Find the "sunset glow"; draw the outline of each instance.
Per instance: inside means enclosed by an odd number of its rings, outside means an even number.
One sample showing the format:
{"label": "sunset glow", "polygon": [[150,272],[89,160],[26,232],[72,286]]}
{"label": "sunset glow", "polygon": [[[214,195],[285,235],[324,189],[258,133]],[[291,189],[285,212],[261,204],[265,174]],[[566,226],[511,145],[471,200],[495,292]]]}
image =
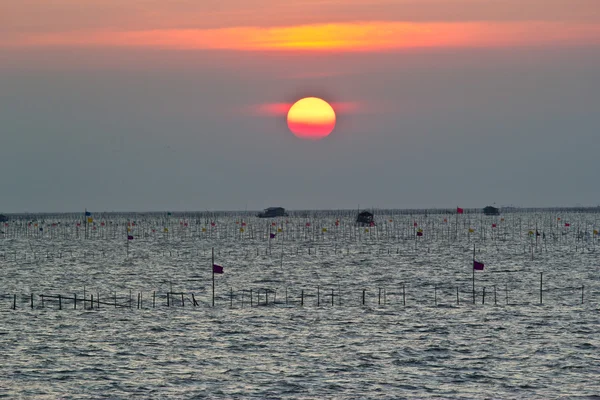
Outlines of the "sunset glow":
{"label": "sunset glow", "polygon": [[299,138],[316,140],[321,139],[327,136],[333,131],[336,121],[336,116],[332,107],[325,101],[321,99],[313,97],[309,97],[297,101],[289,110],[287,117],[288,128]]}
{"label": "sunset glow", "polygon": [[168,29],[121,31],[96,31],[29,33],[5,35],[0,39],[0,47],[125,47],[258,51],[371,51],[439,47],[520,46],[549,44],[558,42],[574,44],[587,43],[600,43],[600,26],[591,24],[576,24],[549,22],[438,22],[416,23],[381,21],[355,22],[271,27],[255,27],[249,26],[208,29]]}

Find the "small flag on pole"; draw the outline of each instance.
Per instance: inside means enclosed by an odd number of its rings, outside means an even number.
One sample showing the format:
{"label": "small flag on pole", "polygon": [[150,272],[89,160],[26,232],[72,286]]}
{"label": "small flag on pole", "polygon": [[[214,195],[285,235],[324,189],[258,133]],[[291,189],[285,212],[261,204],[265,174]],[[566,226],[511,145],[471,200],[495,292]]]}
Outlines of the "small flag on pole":
{"label": "small flag on pole", "polygon": [[88,217],[87,220],[88,223],[93,223],[93,218],[92,217]]}
{"label": "small flag on pole", "polygon": [[128,240],[132,240],[135,238],[133,236],[129,235],[127,237]]}
{"label": "small flag on pole", "polygon": [[223,274],[224,272],[223,267],[219,265],[215,264],[213,264],[213,273],[216,274]]}
{"label": "small flag on pole", "polygon": [[85,212],[85,216],[91,216],[92,215],[91,212],[90,212],[86,210]]}
{"label": "small flag on pole", "polygon": [[464,212],[463,208],[457,207],[457,214],[463,214]]}
{"label": "small flag on pole", "polygon": [[476,270],[484,270],[484,263],[480,263],[480,262],[473,260],[473,269]]}
{"label": "small flag on pole", "polygon": [[420,237],[421,236],[423,236],[423,232],[421,231],[419,231],[415,234]]}
{"label": "small flag on pole", "polygon": [[565,227],[570,227],[570,223],[565,223]]}
{"label": "small flag on pole", "polygon": [[275,233],[270,233],[270,238],[273,239],[277,236],[276,235]]}

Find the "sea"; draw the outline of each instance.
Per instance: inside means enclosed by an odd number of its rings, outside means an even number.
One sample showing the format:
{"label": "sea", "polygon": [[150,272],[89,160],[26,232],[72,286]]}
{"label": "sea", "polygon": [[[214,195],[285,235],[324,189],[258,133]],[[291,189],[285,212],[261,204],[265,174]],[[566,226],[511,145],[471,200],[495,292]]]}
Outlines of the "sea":
{"label": "sea", "polygon": [[[0,398],[63,399],[431,399],[600,399],[600,213],[593,211],[515,209],[491,217],[472,209],[458,215],[455,210],[373,210],[373,223],[356,224],[356,211],[299,211],[275,218],[258,218],[250,212],[154,213],[93,213],[9,215],[0,232]],[[484,270],[474,270],[474,261],[484,264]]]}

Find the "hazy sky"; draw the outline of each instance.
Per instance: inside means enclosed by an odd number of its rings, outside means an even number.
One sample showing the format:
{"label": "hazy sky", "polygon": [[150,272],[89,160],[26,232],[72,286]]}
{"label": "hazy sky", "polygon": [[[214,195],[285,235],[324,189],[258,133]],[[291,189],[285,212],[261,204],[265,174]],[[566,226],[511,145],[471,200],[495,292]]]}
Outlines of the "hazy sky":
{"label": "hazy sky", "polygon": [[[184,0],[21,0],[0,5],[0,212],[50,211],[209,210],[260,209],[277,204],[292,209],[373,207],[398,208],[501,205],[540,206],[600,204],[598,178],[600,142],[600,8],[597,0],[494,0]],[[319,96],[333,104],[338,116],[335,132],[321,141],[298,140],[286,126],[284,106],[306,96]]]}

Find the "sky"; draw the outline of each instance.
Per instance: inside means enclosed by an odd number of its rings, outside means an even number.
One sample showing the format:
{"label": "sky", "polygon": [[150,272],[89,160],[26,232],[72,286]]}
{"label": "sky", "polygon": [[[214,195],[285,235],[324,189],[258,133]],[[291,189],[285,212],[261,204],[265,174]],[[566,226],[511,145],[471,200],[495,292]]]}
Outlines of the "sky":
{"label": "sky", "polygon": [[[600,205],[600,188],[597,177],[600,143],[600,8],[597,0],[278,0],[54,0],[21,0],[0,4],[0,212],[136,211],[255,210],[277,205],[292,209],[425,208],[482,207],[486,205],[531,207]],[[337,116],[335,131],[320,141],[296,138],[285,125],[288,106],[304,97],[319,97],[332,104]]]}

